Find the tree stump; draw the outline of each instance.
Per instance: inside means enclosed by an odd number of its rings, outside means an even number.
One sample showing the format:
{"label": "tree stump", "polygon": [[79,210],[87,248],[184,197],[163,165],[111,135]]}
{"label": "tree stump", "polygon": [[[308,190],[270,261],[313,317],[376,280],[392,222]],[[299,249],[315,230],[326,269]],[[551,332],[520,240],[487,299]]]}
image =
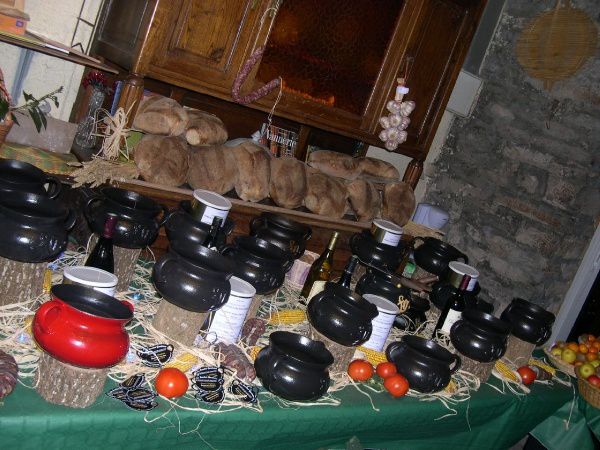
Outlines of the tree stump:
{"label": "tree stump", "polygon": [[[116,292],[124,291],[128,290],[134,274],[136,265],[142,249],[131,249],[115,246],[113,247],[114,259],[114,273],[118,278],[118,283],[116,287]],[[98,239],[96,235],[94,234],[91,239],[89,247],[91,252],[94,247]]]}
{"label": "tree stump", "polygon": [[533,344],[522,340],[510,334],[508,341],[507,350],[503,358],[509,361],[514,363],[518,367],[519,367],[528,363],[536,346]]}
{"label": "tree stump", "polygon": [[329,372],[346,372],[349,364],[351,362],[357,347],[350,347],[344,346],[333,341],[318,332],[312,325],[310,328],[310,338],[317,341],[322,341],[333,356],[334,358],[334,363],[329,368]]}
{"label": "tree stump", "polygon": [[84,408],[91,405],[102,394],[107,377],[109,369],[88,369],[72,366],[61,362],[46,353],[42,352],[36,376],[36,389],[43,398],[50,403],[75,408]]}
{"label": "tree stump", "polygon": [[487,363],[483,363],[472,359],[459,353],[461,360],[461,365],[460,369],[470,373],[474,375],[479,379],[481,383],[485,383],[489,378],[495,365],[495,361]]}
{"label": "tree stump", "polygon": [[43,293],[44,272],[47,267],[47,263],[24,263],[0,257],[0,306],[35,298]]}
{"label": "tree stump", "polygon": [[158,310],[153,320],[153,325],[156,330],[164,334],[170,340],[188,346],[192,346],[197,336],[209,313],[199,313],[189,311],[172,304],[163,298],[160,302]]}

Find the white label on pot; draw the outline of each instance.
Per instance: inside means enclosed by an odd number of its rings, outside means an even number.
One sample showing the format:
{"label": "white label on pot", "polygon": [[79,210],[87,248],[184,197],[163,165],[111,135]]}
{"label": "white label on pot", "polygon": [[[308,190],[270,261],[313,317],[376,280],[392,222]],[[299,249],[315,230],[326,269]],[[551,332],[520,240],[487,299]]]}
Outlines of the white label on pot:
{"label": "white label on pot", "polygon": [[454,323],[461,319],[462,313],[461,311],[458,311],[451,309],[448,312],[447,316],[441,329],[441,331],[445,332],[445,333],[449,334],[451,328]]}
{"label": "white label on pot", "polygon": [[237,341],[239,336],[253,297],[242,297],[231,294],[226,304],[221,308],[215,312],[212,322],[207,332],[216,336],[216,340],[227,344],[231,344]]}
{"label": "white label on pot", "polygon": [[401,235],[387,231],[386,230],[382,238],[381,243],[392,246],[397,247],[401,239]]}
{"label": "white label on pot", "polygon": [[213,221],[214,217],[222,217],[222,227],[228,215],[229,210],[222,210],[206,205],[206,207],[201,218],[201,222],[211,225]]}

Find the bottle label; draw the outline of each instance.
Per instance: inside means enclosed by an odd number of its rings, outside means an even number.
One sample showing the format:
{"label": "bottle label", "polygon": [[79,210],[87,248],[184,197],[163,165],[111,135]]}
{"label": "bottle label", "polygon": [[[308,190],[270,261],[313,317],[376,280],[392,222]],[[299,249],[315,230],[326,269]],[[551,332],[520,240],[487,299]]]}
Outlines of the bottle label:
{"label": "bottle label", "polygon": [[307,299],[309,302],[311,298],[315,295],[319,293],[324,290],[326,282],[327,281],[318,280],[314,282],[312,287],[307,297]]}
{"label": "bottle label", "polygon": [[201,222],[211,225],[215,217],[220,217],[224,220],[221,225],[222,227],[228,215],[229,211],[227,210],[220,210],[209,206],[204,210],[201,218]]}
{"label": "bottle label", "polygon": [[445,333],[449,334],[451,328],[454,323],[461,319],[462,313],[463,312],[451,309],[448,312],[447,316],[441,329],[441,331],[445,332]]}

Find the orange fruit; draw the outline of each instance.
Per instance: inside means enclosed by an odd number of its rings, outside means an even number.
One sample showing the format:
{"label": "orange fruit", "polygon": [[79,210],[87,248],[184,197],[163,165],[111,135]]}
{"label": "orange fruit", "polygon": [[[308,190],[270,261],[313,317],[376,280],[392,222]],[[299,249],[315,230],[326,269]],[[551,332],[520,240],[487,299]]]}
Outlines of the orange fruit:
{"label": "orange fruit", "polygon": [[586,344],[580,344],[579,347],[579,352],[585,354],[587,354],[589,350]]}
{"label": "orange fruit", "polygon": [[600,340],[596,340],[591,344],[595,347],[600,350]]}
{"label": "orange fruit", "polygon": [[596,337],[594,335],[588,334],[588,341],[591,342],[595,341],[596,339]]}
{"label": "orange fruit", "polygon": [[570,342],[568,343],[567,344],[567,348],[568,348],[576,352],[579,351],[579,344],[578,344],[574,342]]}
{"label": "orange fruit", "polygon": [[598,347],[593,345],[589,345],[588,348],[589,353],[593,353],[597,354],[599,351]]}
{"label": "orange fruit", "polygon": [[591,353],[591,352],[586,354],[586,359],[588,362],[591,361],[598,359],[598,353]]}
{"label": "orange fruit", "polygon": [[581,361],[576,361],[573,365],[576,367],[580,366],[584,363]]}

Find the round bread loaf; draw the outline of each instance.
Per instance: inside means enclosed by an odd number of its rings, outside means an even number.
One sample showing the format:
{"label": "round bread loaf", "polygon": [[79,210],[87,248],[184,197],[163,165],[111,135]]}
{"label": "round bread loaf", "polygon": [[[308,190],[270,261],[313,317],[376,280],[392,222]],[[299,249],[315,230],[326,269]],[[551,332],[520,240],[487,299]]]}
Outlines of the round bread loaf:
{"label": "round bread loaf", "polygon": [[307,194],[305,198],[305,205],[311,212],[322,215],[334,218],[342,218],[345,214],[347,202],[347,195],[346,188],[343,181],[322,173],[308,173],[308,187]]}
{"label": "round bread loaf", "polygon": [[278,158],[272,158],[270,164],[271,172],[269,193],[274,202],[279,206],[292,209],[302,206],[305,197],[307,193],[307,178],[305,164],[293,157],[285,156]]}
{"label": "round bread loaf", "polygon": [[144,179],[150,182],[167,186],[179,186],[186,182],[188,171],[188,164],[189,150],[186,141],[178,137],[157,136],[147,135],[134,147],[134,161]]}
{"label": "round bread loaf", "polygon": [[188,114],[185,109],[174,100],[163,96],[153,96],[144,100],[140,105],[133,123],[133,128],[143,131],[150,134],[159,135],[179,136],[185,131],[188,121]]}
{"label": "round bread loaf", "polygon": [[270,168],[271,155],[265,148],[249,140],[241,143],[234,147],[225,148],[224,151],[231,151],[237,167],[238,175],[234,185],[237,195],[242,199],[246,201],[257,202],[262,200],[269,196]]}
{"label": "round bread loaf", "polygon": [[415,208],[415,198],[413,190],[411,186],[404,182],[394,182],[386,185],[384,190],[383,199],[383,203],[382,218],[389,220],[403,227],[411,218]]}
{"label": "round bread loaf", "polygon": [[188,174],[187,177],[188,184],[194,189],[206,189],[220,194],[224,194],[230,191],[234,188],[237,177],[237,165],[231,149],[223,146],[214,146],[210,147],[192,147],[190,153]]}

